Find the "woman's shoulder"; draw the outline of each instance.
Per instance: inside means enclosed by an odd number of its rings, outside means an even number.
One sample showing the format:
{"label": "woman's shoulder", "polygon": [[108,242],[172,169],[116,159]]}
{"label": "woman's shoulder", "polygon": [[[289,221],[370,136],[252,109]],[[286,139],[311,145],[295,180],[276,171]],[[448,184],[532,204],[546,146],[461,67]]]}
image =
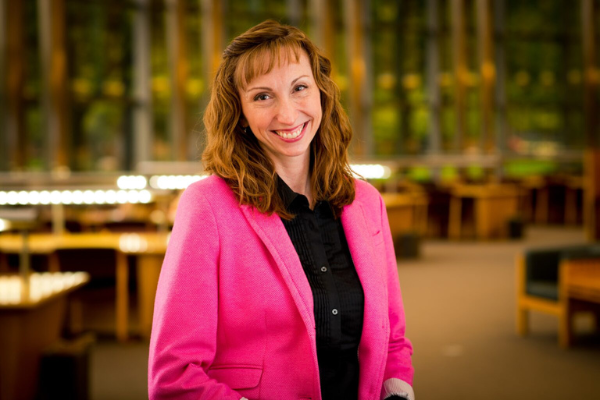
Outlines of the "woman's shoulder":
{"label": "woman's shoulder", "polygon": [[194,192],[198,192],[224,191],[230,188],[229,187],[224,179],[216,175],[210,175],[203,177],[199,180],[190,184],[186,190],[190,190]]}
{"label": "woman's shoulder", "polygon": [[195,200],[201,197],[210,203],[217,204],[225,204],[231,202],[237,204],[234,193],[232,191],[225,181],[220,177],[215,175],[211,175],[191,184],[186,188],[182,195],[182,199]]}
{"label": "woman's shoulder", "polygon": [[368,203],[377,202],[380,200],[381,196],[378,190],[373,186],[369,183],[363,180],[358,179],[354,179],[355,187],[355,200],[364,203]]}

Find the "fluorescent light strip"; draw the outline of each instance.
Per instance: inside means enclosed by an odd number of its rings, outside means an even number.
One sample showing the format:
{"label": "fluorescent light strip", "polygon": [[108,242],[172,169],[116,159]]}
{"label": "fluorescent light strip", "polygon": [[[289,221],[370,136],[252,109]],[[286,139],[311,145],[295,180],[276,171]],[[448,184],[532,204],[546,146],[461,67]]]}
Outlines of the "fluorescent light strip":
{"label": "fluorescent light strip", "polygon": [[150,178],[150,185],[153,189],[172,190],[178,190],[187,188],[191,184],[207,177],[207,175],[155,175]]}
{"label": "fluorescent light strip", "polygon": [[391,175],[391,169],[386,166],[378,164],[352,164],[351,169],[357,177],[359,175],[366,179],[388,179]]}
{"label": "fluorescent light strip", "polygon": [[0,191],[0,206],[5,205],[36,205],[61,204],[68,205],[73,204],[77,205],[110,204],[141,203],[145,204],[152,201],[152,194],[147,190],[84,190],[86,191],[77,190],[71,191],[67,190],[61,191],[55,190],[51,191],[45,190],[43,191]]}
{"label": "fluorescent light strip", "polygon": [[125,190],[140,190],[146,188],[147,184],[147,180],[146,177],[139,175],[124,175],[119,177],[117,181],[117,185],[120,189]]}

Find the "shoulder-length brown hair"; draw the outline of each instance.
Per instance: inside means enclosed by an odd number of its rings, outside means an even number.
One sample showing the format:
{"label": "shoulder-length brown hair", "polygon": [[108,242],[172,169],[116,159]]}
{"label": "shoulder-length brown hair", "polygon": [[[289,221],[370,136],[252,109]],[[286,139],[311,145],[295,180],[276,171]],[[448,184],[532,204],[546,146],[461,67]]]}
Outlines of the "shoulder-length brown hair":
{"label": "shoulder-length brown hair", "polygon": [[238,88],[244,88],[254,77],[270,72],[274,66],[284,65],[289,62],[298,62],[302,51],[308,55],[313,75],[321,94],[322,119],[321,124],[311,144],[310,155],[310,180],[314,200],[328,200],[336,216],[340,215],[342,207],[351,203],[355,196],[353,179],[348,160],[347,151],[352,135],[352,131],[348,118],[339,101],[339,90],[331,78],[331,63],[302,31],[294,27],[283,25],[275,21],[268,20],[250,29],[233,40],[225,50],[213,83],[210,100],[204,115],[204,122],[207,134],[207,143],[202,157],[205,170],[222,177],[236,194],[241,204],[249,204],[261,211],[270,214],[274,212],[286,219],[292,218],[277,193],[277,183],[275,167],[263,151],[253,133],[244,129],[241,124],[243,117]]}

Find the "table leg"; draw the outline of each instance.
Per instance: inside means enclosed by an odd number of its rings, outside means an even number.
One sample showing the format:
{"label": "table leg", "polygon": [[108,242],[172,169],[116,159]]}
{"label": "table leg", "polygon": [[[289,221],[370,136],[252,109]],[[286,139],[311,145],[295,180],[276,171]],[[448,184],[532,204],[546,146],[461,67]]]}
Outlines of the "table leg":
{"label": "table leg", "polygon": [[461,235],[462,212],[461,208],[462,204],[461,205],[462,199],[459,197],[453,196],[450,201],[450,207],[449,230],[449,237],[452,239],[460,239]]}
{"label": "table leg", "polygon": [[427,235],[428,223],[428,213],[427,202],[423,205],[419,206],[420,211],[419,224],[418,223],[419,228],[419,232],[423,238]]}
{"label": "table leg", "polygon": [[565,206],[564,223],[568,225],[575,225],[577,222],[577,206],[576,202],[577,194],[577,190],[566,186],[565,191]]}
{"label": "table leg", "polygon": [[137,270],[138,286],[138,297],[140,336],[147,340],[150,336],[152,323],[154,304],[157,286],[164,255],[151,255],[147,254],[138,256]]}
{"label": "table leg", "polygon": [[489,239],[492,235],[492,225],[491,219],[494,218],[491,214],[491,207],[492,199],[488,198],[476,198],[475,203],[476,233],[477,239]]}
{"label": "table leg", "polygon": [[533,201],[533,195],[534,189],[523,189],[523,193],[519,200],[519,209],[521,210],[524,221],[529,222],[534,222],[534,208],[532,203]]}
{"label": "table leg", "polygon": [[116,280],[116,332],[117,340],[122,342],[128,340],[128,333],[129,329],[128,325],[129,311],[129,289],[128,284],[129,278],[127,258],[126,254],[117,251]]}
{"label": "table leg", "polygon": [[566,304],[559,316],[559,330],[558,334],[559,338],[559,346],[566,349],[570,347],[572,343],[572,316],[570,304],[570,299],[565,299]]}
{"label": "table leg", "polygon": [[535,223],[547,224],[549,219],[549,191],[547,187],[543,187],[538,189],[537,194],[535,212]]}

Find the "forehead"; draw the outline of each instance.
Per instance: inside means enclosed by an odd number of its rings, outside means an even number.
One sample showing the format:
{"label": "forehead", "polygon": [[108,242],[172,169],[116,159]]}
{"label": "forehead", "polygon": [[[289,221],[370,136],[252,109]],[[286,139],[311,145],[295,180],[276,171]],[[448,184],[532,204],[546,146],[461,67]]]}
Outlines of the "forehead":
{"label": "forehead", "polygon": [[305,50],[298,45],[273,46],[265,45],[254,49],[240,57],[235,73],[234,80],[236,87],[244,90],[251,81],[260,76],[267,74],[276,68],[290,64],[300,64],[302,58],[306,57],[308,61],[308,56]]}

